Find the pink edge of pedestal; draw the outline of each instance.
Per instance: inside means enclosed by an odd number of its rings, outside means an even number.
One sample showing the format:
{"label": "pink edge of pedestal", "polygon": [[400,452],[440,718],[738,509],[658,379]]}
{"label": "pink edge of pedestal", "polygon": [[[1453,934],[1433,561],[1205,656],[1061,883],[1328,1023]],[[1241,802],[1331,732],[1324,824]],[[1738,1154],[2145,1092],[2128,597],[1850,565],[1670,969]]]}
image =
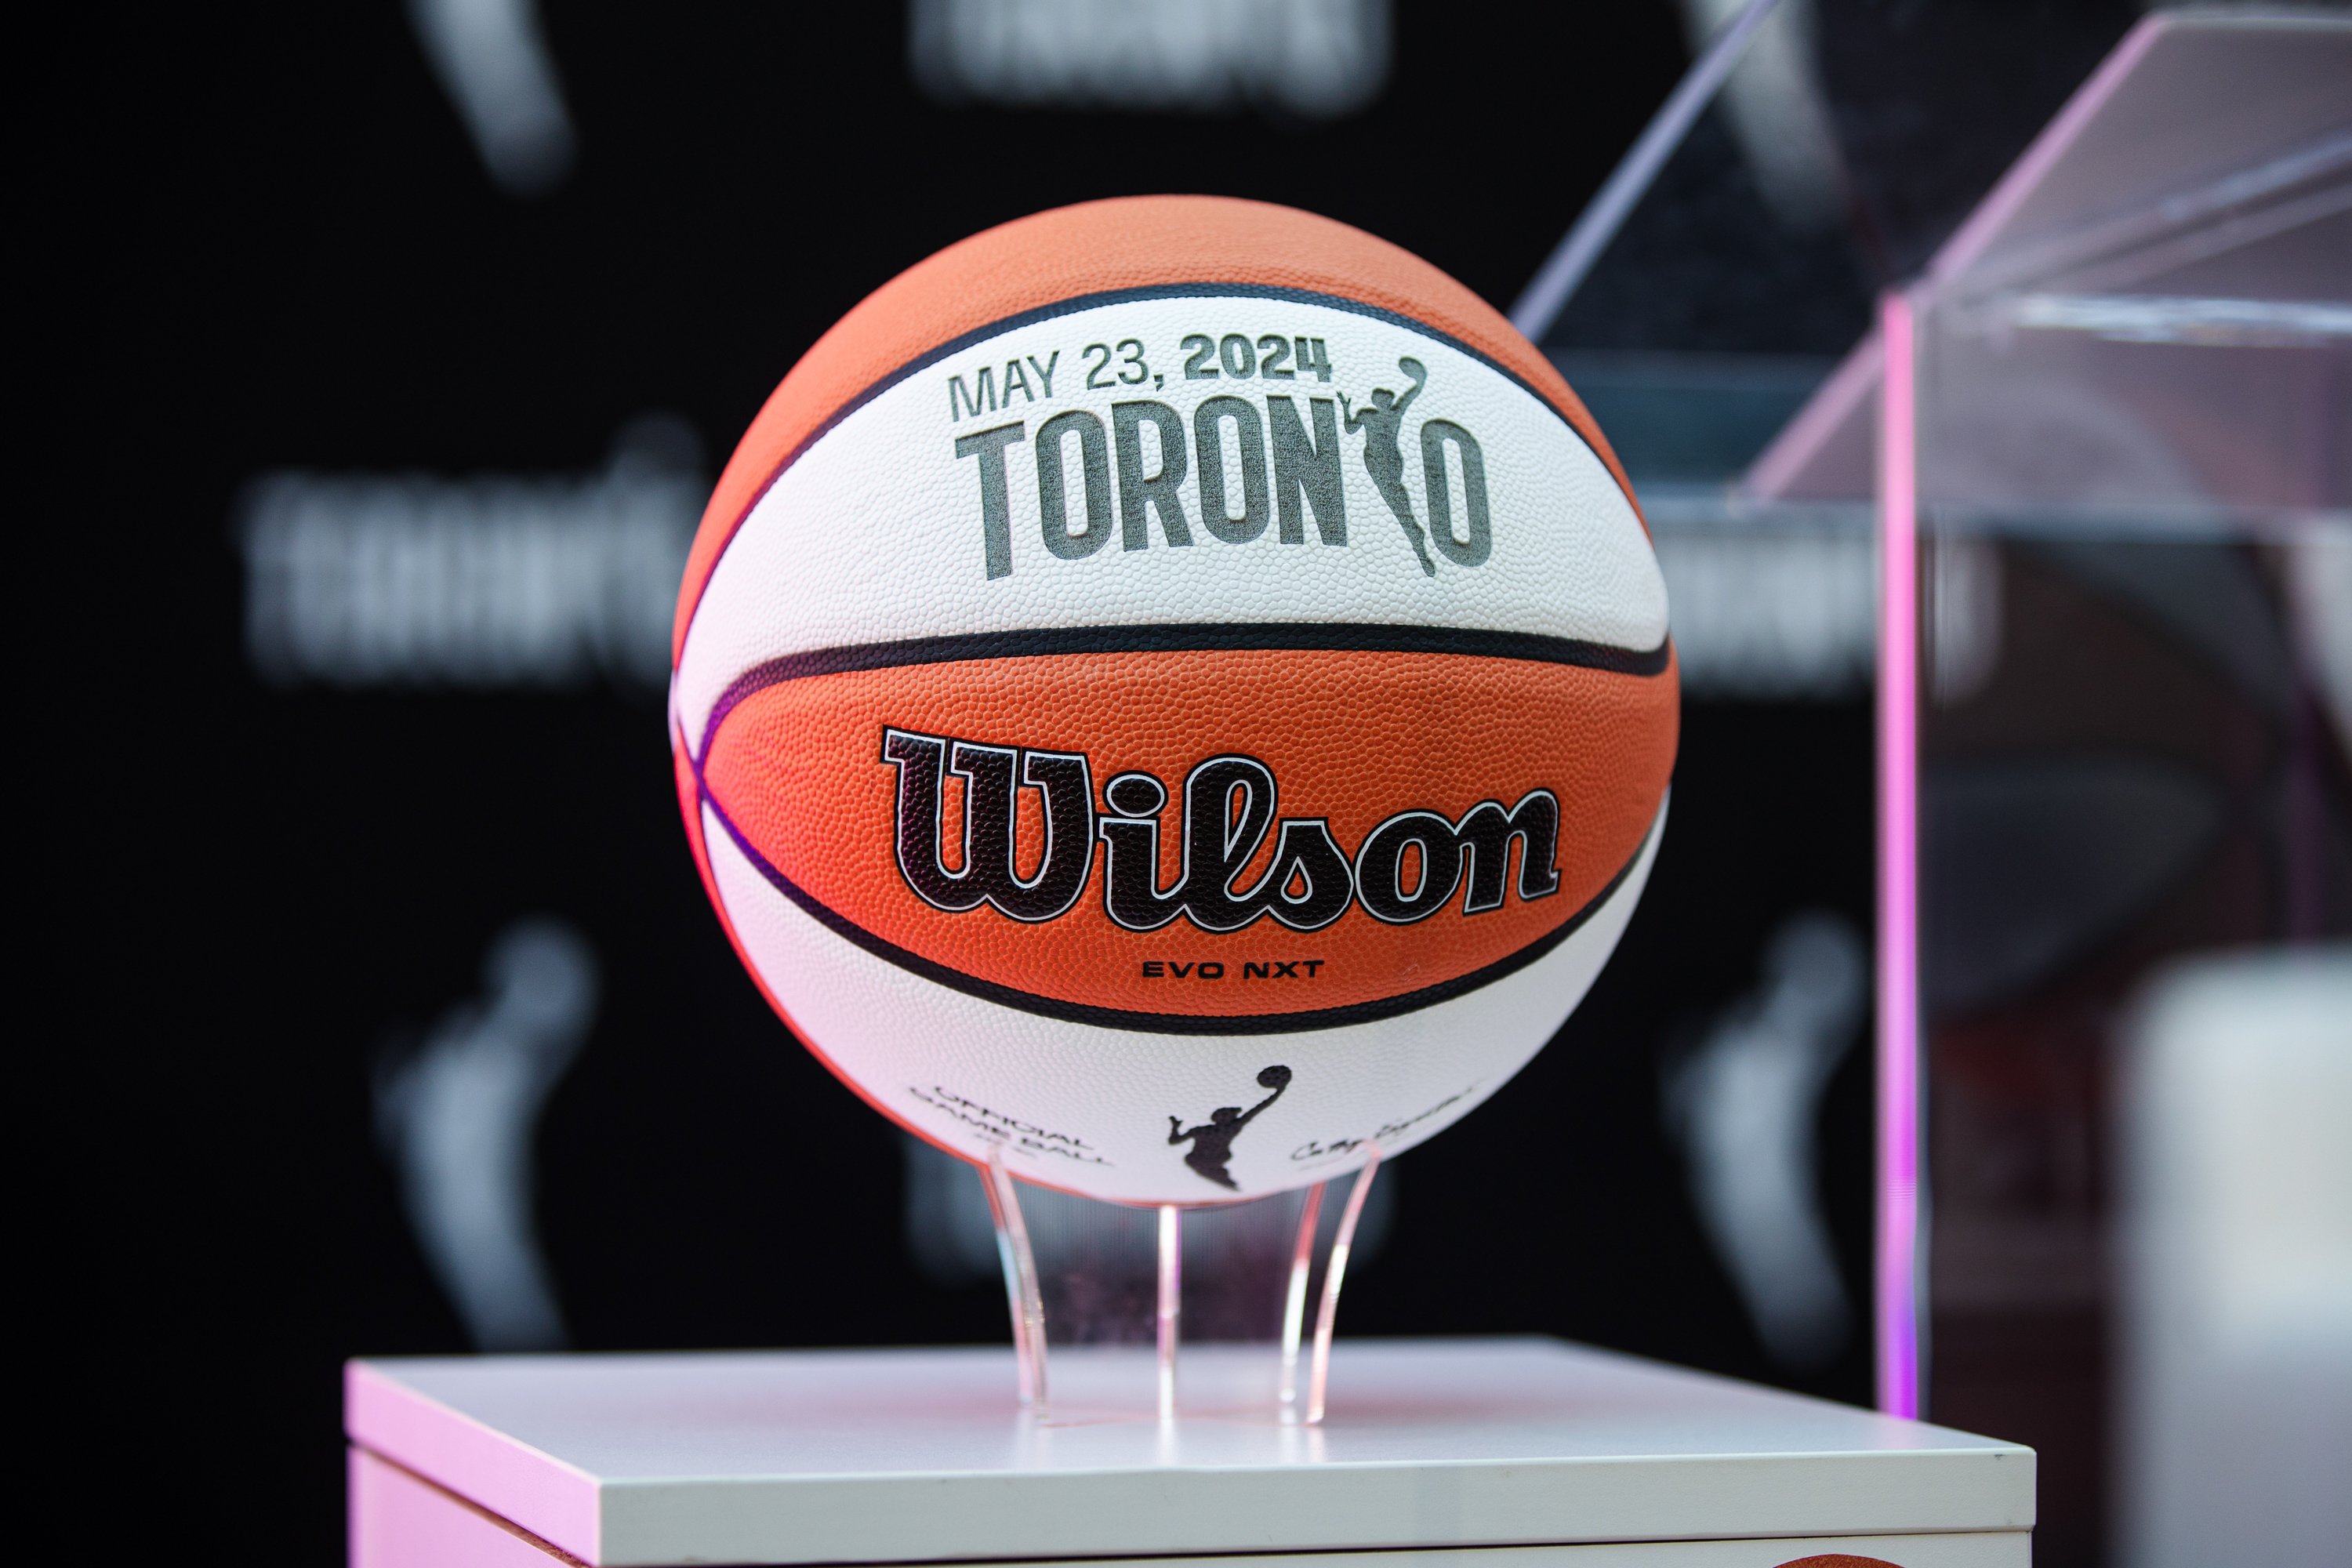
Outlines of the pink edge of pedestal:
{"label": "pink edge of pedestal", "polygon": [[593,1478],[407,1387],[365,1362],[352,1361],[345,1366],[345,1432],[351,1441],[415,1472],[589,1563],[600,1560],[599,1485]]}
{"label": "pink edge of pedestal", "polygon": [[1879,323],[1885,366],[1881,388],[1879,473],[1880,626],[1877,687],[1878,754],[1877,1227],[1874,1298],[1876,1385],[1879,1407],[1891,1415],[1916,1419],[1920,1412],[1918,1219],[1919,1080],[1917,990],[1917,658],[1916,338],[1911,299],[1898,290],[1884,297]]}
{"label": "pink edge of pedestal", "polygon": [[363,1447],[348,1449],[350,1524],[347,1568],[408,1568],[418,1563],[438,1568],[548,1568],[581,1564],[583,1560],[423,1479]]}

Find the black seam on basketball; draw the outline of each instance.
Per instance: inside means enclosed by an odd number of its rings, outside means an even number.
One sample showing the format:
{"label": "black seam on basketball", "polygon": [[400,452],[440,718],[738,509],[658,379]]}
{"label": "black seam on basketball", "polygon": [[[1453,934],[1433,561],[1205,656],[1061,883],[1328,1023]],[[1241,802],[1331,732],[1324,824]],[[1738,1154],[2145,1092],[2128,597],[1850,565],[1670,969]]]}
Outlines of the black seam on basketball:
{"label": "black seam on basketball", "polygon": [[701,754],[707,756],[721,725],[735,706],[769,686],[820,676],[950,662],[1129,652],[1244,651],[1402,652],[1541,662],[1644,678],[1663,674],[1670,662],[1670,639],[1647,651],[1538,634],[1438,626],[1341,623],[1172,623],[956,634],[812,650],[766,660],[741,673],[720,692],[701,727]]}
{"label": "black seam on basketball", "polygon": [[871,954],[919,976],[978,999],[1053,1019],[1133,1032],[1194,1036],[1283,1034],[1376,1022],[1442,1004],[1501,979],[1543,958],[1585,925],[1625,883],[1657,831],[1655,817],[1629,858],[1596,895],[1552,931],[1496,961],[1454,979],[1392,997],[1337,1007],[1293,1013],[1223,1016],[1149,1013],[1065,1002],[980,979],[907,950],[839,914],[777,869],[744,837],[704,782],[697,763],[698,795],[749,863],[776,889],[822,925]]}
{"label": "black seam on basketball", "polygon": [[985,323],[919,355],[868,385],[839,405],[782,458],[734,517],[696,594],[696,604],[680,643],[681,651],[712,577],[741,527],[770,489],[808,449],[859,408],[906,379],[992,336],[1034,323],[1099,307],[1158,298],[1255,298],[1314,303],[1398,325],[1453,347],[1485,364],[1527,392],[1564,424],[1598,459],[1601,457],[1586,435],[1534,384],[1485,351],[1415,318],[1343,296],[1271,285],[1205,282],[1155,285],[1076,296]]}

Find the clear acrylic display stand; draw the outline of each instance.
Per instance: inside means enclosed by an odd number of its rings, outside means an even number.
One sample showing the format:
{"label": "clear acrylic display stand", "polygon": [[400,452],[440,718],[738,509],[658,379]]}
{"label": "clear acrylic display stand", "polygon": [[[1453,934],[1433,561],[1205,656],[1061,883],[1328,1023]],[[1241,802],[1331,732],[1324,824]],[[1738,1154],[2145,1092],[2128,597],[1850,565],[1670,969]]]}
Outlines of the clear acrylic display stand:
{"label": "clear acrylic display stand", "polygon": [[[2352,531],[2352,126],[2345,113],[2352,17],[2234,10],[2162,12],[2139,23],[1912,282],[1884,298],[1878,326],[1752,467],[1744,488],[1753,506],[1874,499],[1879,514],[1881,822],[1879,1367],[1884,1407],[1908,1415],[1923,1408],[1928,1254],[1947,1300],[1997,1274],[2055,1290],[2050,1268],[1992,1237],[2019,1226],[1988,1216],[1968,1246],[1959,1188],[1946,1181],[1931,1247],[1921,1202],[1925,1118],[1937,1112],[1935,1034],[1948,1020],[2010,1042],[2042,1037],[2018,1023],[2021,1001],[2072,974],[2055,957],[2124,949],[2136,910],[2194,868],[2192,853],[2094,909],[2101,878],[2089,867],[2004,908],[1992,883],[2061,863],[1985,837],[1993,823],[2087,853],[2085,827],[2116,823],[2134,803],[2185,821],[2205,807],[2166,778],[2085,763],[2155,757],[2227,780],[2229,745],[2280,752],[2267,784],[2231,795],[2216,818],[2275,818],[2275,918],[2254,899],[2242,929],[2205,931],[2210,944],[2315,939],[2340,905],[2324,842],[2322,714],[2346,710],[2327,670],[2344,668],[2340,577]],[[2038,1216],[2063,1256],[2096,1257],[2097,1184],[2081,1181],[2065,1220]],[[1989,1134],[1954,1125],[1943,1094],[1937,1166],[1952,1166]],[[2104,1282],[2086,1266],[2066,1306],[2103,1321]],[[2061,766],[2072,766],[2084,824],[2061,816]],[[2224,677],[2214,698],[2181,672],[2201,664]],[[2062,1119],[2095,1125],[2104,1109],[2085,1100]],[[2147,862],[2159,833],[2143,826],[2129,859]],[[2121,720],[2162,692],[2136,730]],[[2081,941],[2060,940],[2078,903]]]}
{"label": "clear acrylic display stand", "polygon": [[[1315,1425],[1324,1417],[1334,1325],[1350,1251],[1381,1161],[1376,1144],[1355,1174],[1254,1200],[1212,1205],[1130,1206],[1099,1202],[1019,1182],[997,1152],[977,1170],[987,1192],[1008,1299],[1022,1406],[1040,1420],[1079,1421],[1149,1415],[1168,1422],[1181,1414],[1268,1415],[1285,1425]],[[1202,1353],[1179,1358],[1188,1338]]]}

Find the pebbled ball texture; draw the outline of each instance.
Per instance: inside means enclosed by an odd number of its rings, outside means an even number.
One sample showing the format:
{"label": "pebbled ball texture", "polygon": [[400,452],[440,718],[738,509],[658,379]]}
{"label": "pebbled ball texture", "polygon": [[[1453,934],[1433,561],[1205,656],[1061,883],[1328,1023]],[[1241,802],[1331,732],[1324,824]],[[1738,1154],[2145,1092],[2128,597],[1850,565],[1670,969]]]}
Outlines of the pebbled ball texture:
{"label": "pebbled ball texture", "polygon": [[1558,373],[1493,310],[1424,262],[1355,229],[1289,209],[1214,198],[1164,196],[1090,204],[1020,220],[949,247],[875,292],[813,347],[769,400],[723,472],[689,558],[677,618],[669,724],[689,843],[727,934],[772,1005],[853,1089],[912,1131],[970,1159],[1002,1158],[1022,1177],[1123,1202],[1224,1202],[1328,1177],[1431,1136],[1493,1092],[1557,1029],[1614,946],[1654,854],[1676,742],[1677,685],[1656,561],[1614,456]]}

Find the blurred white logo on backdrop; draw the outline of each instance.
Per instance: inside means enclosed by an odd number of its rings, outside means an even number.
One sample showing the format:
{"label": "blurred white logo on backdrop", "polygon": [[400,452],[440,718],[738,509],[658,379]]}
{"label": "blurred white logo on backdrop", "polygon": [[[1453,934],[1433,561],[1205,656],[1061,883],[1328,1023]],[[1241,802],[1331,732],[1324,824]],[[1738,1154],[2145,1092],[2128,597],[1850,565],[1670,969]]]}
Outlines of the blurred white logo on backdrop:
{"label": "blurred white logo on backdrop", "polygon": [[544,195],[563,182],[574,161],[576,139],[534,0],[408,0],[409,21],[437,79],[450,99],[491,179],[510,195]]}
{"label": "blurred white logo on backdrop", "polygon": [[1257,104],[1308,118],[1336,118],[1366,107],[1385,84],[1390,57],[1389,0],[911,0],[908,34],[914,78],[934,99],[1014,106],[1218,113]]}
{"label": "blurred white logo on backdrop", "polygon": [[1864,940],[1844,919],[1822,910],[1790,916],[1767,942],[1759,989],[1720,1015],[1694,1050],[1669,1067],[1664,1087],[1667,1125],[1683,1147],[1692,1194],[1700,1218],[1769,1354],[1781,1366],[1810,1371],[1832,1361],[1850,1338],[1853,1319],[1821,1201],[1816,1164],[1817,1124],[1828,1081],[1860,1034],[1869,999],[1870,976]]}
{"label": "blurred white logo on backdrop", "polygon": [[562,1349],[567,1336],[538,1233],[533,1149],[541,1112],[591,1030],[600,990],[595,955],[584,937],[568,924],[542,919],[519,921],[499,935],[484,961],[484,995],[452,1008],[414,1052],[379,1063],[373,1094],[378,1137],[397,1167],[404,1206],[418,1245],[477,1348],[492,1352]]}
{"label": "blurred white logo on backdrop", "polygon": [[441,478],[415,474],[271,473],[252,483],[235,525],[246,564],[246,641],[252,666],[271,683],[339,686],[562,687],[597,677],[659,688],[667,679],[671,623],[684,562],[707,490],[695,436],[679,419],[651,415],[625,426],[605,466],[583,476]]}
{"label": "blurred white logo on backdrop", "polygon": [[1874,544],[1865,514],[1851,517],[1823,508],[1822,519],[1767,525],[1729,517],[1713,499],[1686,500],[1661,487],[1644,493],[1645,510],[1670,605],[1670,622],[1685,692],[1693,699],[1727,700],[1843,700],[1866,694],[1874,677],[1876,598]]}
{"label": "blurred white logo on backdrop", "polygon": [[[1784,0],[1761,25],[1721,90],[1718,106],[1769,210],[1788,229],[1817,232],[1835,225],[1843,215],[1844,176],[1817,64],[1817,19],[1812,0]],[[1748,0],[1677,0],[1695,54],[1740,14]]]}

